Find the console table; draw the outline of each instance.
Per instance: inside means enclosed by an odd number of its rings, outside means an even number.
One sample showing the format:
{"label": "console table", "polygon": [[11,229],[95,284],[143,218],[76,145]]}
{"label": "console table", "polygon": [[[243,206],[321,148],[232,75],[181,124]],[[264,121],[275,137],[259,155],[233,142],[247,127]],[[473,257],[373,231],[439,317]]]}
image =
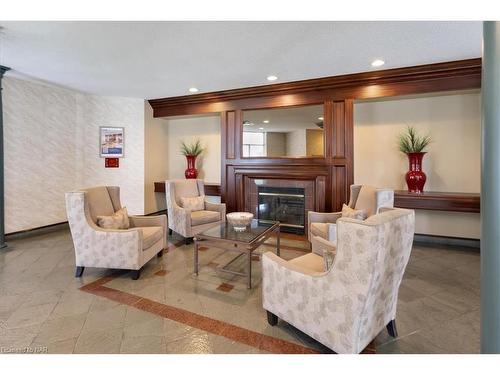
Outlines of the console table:
{"label": "console table", "polygon": [[480,211],[480,195],[476,193],[433,192],[427,190],[422,193],[413,193],[403,190],[395,190],[394,207],[417,209],[444,211],[479,213]]}
{"label": "console table", "polygon": [[[205,195],[214,196],[220,196],[221,194],[220,188],[221,188],[220,184],[215,184],[205,183],[204,186],[205,191]],[[162,182],[155,182],[154,185],[154,192],[164,193],[165,191],[165,183],[164,181]]]}

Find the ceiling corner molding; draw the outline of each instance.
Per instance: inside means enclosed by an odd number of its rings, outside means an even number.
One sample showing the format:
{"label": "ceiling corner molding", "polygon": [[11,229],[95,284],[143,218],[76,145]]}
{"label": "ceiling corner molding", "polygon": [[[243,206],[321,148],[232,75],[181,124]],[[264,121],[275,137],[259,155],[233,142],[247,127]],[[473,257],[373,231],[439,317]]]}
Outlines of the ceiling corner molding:
{"label": "ceiling corner molding", "polygon": [[[200,94],[154,99],[148,100],[154,111],[154,117],[216,112],[238,109],[295,105],[318,102],[327,98],[340,99],[363,99],[432,92],[480,88],[481,80],[481,58],[470,59],[366,72],[320,78],[283,83],[220,91]],[[285,100],[279,98],[286,95],[294,96]]]}

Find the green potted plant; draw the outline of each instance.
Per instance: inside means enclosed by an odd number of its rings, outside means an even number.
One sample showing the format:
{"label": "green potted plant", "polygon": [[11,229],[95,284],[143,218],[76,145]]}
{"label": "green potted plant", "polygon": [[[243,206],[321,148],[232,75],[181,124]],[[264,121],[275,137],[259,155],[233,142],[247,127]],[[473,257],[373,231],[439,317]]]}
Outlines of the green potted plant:
{"label": "green potted plant", "polygon": [[201,145],[200,140],[197,140],[193,143],[187,143],[183,141],[181,143],[181,153],[186,157],[188,166],[185,171],[185,175],[186,179],[196,179],[198,175],[198,171],[195,167],[196,162],[196,158],[205,150]]}
{"label": "green potted plant", "polygon": [[400,151],[406,154],[409,161],[409,170],[406,174],[406,181],[409,192],[418,193],[422,193],[426,180],[426,176],[422,169],[422,163],[423,157],[426,153],[425,150],[431,141],[430,135],[422,136],[419,135],[414,127],[408,126],[406,130],[398,136],[398,142]]}

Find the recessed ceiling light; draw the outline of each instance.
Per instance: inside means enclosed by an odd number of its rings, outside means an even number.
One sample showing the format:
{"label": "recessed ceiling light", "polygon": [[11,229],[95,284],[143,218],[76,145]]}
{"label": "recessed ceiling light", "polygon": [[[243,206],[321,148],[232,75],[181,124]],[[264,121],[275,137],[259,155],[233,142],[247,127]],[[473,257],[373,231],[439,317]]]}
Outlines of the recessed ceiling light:
{"label": "recessed ceiling light", "polygon": [[320,116],[322,117],[318,117],[318,120],[323,121],[324,119],[324,117]]}
{"label": "recessed ceiling light", "polygon": [[189,92],[194,93],[198,92],[200,90],[195,87],[191,87],[190,89],[189,87]]}
{"label": "recessed ceiling light", "polygon": [[379,67],[385,64],[385,61],[380,59],[377,59],[375,60],[371,63],[372,67]]}
{"label": "recessed ceiling light", "polygon": [[259,130],[264,130],[264,128],[263,127],[259,127]]}
{"label": "recessed ceiling light", "polygon": [[274,81],[278,79],[278,77],[274,75],[269,75],[267,78],[268,81]]}
{"label": "recessed ceiling light", "polygon": [[269,122],[269,120],[263,120],[263,123],[268,124]]}

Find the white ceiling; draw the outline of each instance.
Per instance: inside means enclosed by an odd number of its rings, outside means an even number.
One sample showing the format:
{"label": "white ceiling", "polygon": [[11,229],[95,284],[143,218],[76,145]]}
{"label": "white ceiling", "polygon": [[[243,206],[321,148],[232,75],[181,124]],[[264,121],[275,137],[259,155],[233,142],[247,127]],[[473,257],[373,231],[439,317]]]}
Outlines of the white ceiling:
{"label": "white ceiling", "polygon": [[207,92],[267,84],[266,75],[275,74],[280,78],[275,83],[372,70],[370,63],[376,58],[383,58],[387,63],[382,69],[478,57],[481,53],[482,22],[12,22],[0,22],[2,28],[0,63],[14,69],[13,74],[22,75],[94,94],[146,98],[154,98],[187,95],[190,87],[197,87],[202,92]]}

